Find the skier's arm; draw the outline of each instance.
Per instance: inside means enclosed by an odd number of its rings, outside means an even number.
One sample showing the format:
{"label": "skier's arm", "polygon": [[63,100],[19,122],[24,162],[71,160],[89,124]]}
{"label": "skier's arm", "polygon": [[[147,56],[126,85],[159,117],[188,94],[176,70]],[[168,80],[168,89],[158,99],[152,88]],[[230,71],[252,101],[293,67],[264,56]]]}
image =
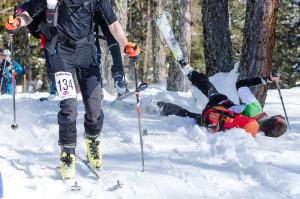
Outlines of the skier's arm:
{"label": "skier's arm", "polygon": [[254,78],[251,78],[237,81],[236,83],[236,87],[238,91],[240,89],[238,88],[245,87],[250,87],[258,85],[266,85],[264,84],[268,83],[268,78],[263,78],[258,77]]}
{"label": "skier's arm", "polygon": [[109,46],[115,45],[119,46],[119,44],[110,31],[107,24],[105,23],[101,23],[100,21],[99,25],[103,34],[106,38],[107,43],[109,48],[111,47]]}
{"label": "skier's arm", "polygon": [[103,34],[106,38],[106,39],[108,46],[110,52],[112,57],[113,65],[118,66],[123,66],[122,56],[120,46],[116,39],[114,37],[111,33],[109,29],[107,24],[105,23],[100,23],[99,25]]}
{"label": "skier's arm", "polygon": [[96,12],[100,12],[101,16],[102,14],[102,19],[98,19],[100,20],[104,19],[108,26],[109,25],[110,25],[117,21],[117,17],[115,13],[112,5],[111,0],[101,0],[100,2],[99,0],[97,5],[98,11]]}
{"label": "skier's arm", "polygon": [[128,41],[125,33],[121,25],[118,21],[115,21],[113,24],[109,25],[109,29],[112,34],[114,37],[122,47],[122,49],[126,49],[124,48],[128,45]]}
{"label": "skier's arm", "polygon": [[157,105],[160,109],[160,115],[165,116],[174,115],[182,117],[188,117],[196,119],[202,116],[201,115],[201,114],[191,112],[175,104],[169,103],[163,101],[159,101],[158,100]]}
{"label": "skier's arm", "polygon": [[115,14],[113,8],[112,4],[110,0],[103,0],[98,2],[98,8],[107,24],[111,33],[121,46],[124,51],[130,58],[134,60],[138,60],[140,57],[140,50],[137,46],[136,44],[129,42],[124,31]]}
{"label": "skier's arm", "polygon": [[267,79],[261,78],[249,78],[251,79],[240,80],[236,83],[236,87],[238,92],[238,95],[242,102],[242,103],[246,105],[244,111],[244,115],[251,117],[254,117],[262,112],[262,108],[259,102],[251,91],[249,87],[257,85],[267,84]]}
{"label": "skier's arm", "polygon": [[111,2],[110,0],[101,0],[103,1],[99,1],[98,6],[99,11],[102,15],[103,20],[104,19],[108,26],[111,33],[114,37],[121,45],[124,49],[128,42],[126,35],[122,27],[118,21]]}
{"label": "skier's arm", "polygon": [[20,64],[19,62],[15,61],[14,62],[14,67],[18,75],[23,75],[24,71],[24,70]]}
{"label": "skier's arm", "polygon": [[257,102],[257,100],[255,96],[253,94],[249,88],[250,87],[258,85],[262,85],[267,83],[267,80],[263,78],[250,78],[248,79],[240,80],[237,82],[236,83],[236,88],[238,92],[238,94],[241,100],[244,104],[250,104],[256,102]]}
{"label": "skier's arm", "polygon": [[13,31],[18,29],[21,27],[26,26],[31,23],[34,17],[39,15],[42,12],[44,12],[47,6],[47,4],[46,0],[30,0],[22,5],[17,11],[17,16],[12,20],[14,21],[5,22],[5,28],[9,31]]}

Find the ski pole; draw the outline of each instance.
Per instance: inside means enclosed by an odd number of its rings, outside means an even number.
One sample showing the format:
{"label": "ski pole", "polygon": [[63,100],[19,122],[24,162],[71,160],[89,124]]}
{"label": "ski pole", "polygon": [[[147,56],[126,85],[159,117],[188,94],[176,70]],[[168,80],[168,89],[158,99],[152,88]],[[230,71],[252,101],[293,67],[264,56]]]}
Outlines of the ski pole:
{"label": "ski pole", "polygon": [[[15,130],[18,128],[18,124],[16,122],[16,102],[15,98],[16,92],[15,93],[16,88],[16,84],[15,73],[14,61],[13,40],[13,33],[11,33],[9,34],[9,38],[10,46],[11,56],[12,76],[12,84],[13,100],[13,118],[14,116],[13,124],[11,126],[12,129]],[[12,23],[13,19],[13,16],[10,16],[8,21]]]}
{"label": "ski pole", "polygon": [[286,119],[288,124],[289,130],[291,130],[290,124],[289,121],[286,110],[285,106],[281,92],[281,90],[279,85],[280,84],[276,82],[276,86],[279,94],[282,105]]}
{"label": "ski pole", "polygon": [[142,166],[142,172],[144,172],[144,157],[143,140],[143,134],[141,124],[141,118],[140,101],[140,90],[138,86],[137,71],[136,66],[136,62],[134,61],[130,62],[133,63],[134,67],[135,79],[136,92],[135,90],[136,95],[137,109],[138,125],[139,129],[140,143],[141,150]]}

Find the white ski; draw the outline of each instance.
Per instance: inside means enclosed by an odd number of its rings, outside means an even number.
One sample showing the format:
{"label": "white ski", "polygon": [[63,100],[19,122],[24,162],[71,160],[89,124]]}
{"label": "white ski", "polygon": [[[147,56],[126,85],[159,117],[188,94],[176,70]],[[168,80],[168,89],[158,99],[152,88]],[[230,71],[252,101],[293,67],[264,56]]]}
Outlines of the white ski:
{"label": "white ski", "polygon": [[[176,40],[175,36],[168,21],[167,17],[168,13],[166,12],[161,12],[161,13],[157,19],[156,23],[157,25],[164,37],[168,46],[177,62],[181,65],[180,69],[183,74],[183,75],[188,76],[188,74],[194,69],[187,63],[186,59],[187,60],[184,56],[180,47]],[[198,89],[194,86],[191,86],[191,90],[196,106],[198,106],[197,93],[199,93]],[[189,77],[187,79],[190,81]]]}
{"label": "white ski", "polygon": [[114,191],[123,187],[123,185],[120,181],[118,174],[114,172],[106,171],[106,170],[102,168],[98,169],[95,169],[92,167],[87,159],[80,156],[81,155],[76,154],[77,159],[83,163],[93,174],[95,177],[97,181],[101,182],[103,186],[106,191]]}
{"label": "white ski", "polygon": [[163,35],[173,55],[176,60],[181,66],[183,68],[180,68],[184,75],[188,75],[191,70],[192,72],[193,68],[185,61],[186,59],[183,54],[179,45],[176,40],[175,36],[168,21],[166,12],[162,12],[157,19],[156,23],[158,27]]}

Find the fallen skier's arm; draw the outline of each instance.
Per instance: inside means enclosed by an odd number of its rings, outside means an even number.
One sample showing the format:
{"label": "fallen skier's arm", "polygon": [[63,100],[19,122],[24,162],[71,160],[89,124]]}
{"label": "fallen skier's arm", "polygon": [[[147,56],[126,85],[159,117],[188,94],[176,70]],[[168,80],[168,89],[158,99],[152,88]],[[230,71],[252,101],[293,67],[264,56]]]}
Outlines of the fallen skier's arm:
{"label": "fallen skier's arm", "polygon": [[187,110],[182,107],[175,104],[169,103],[163,101],[159,101],[158,100],[157,105],[160,109],[160,114],[163,116],[175,115],[177,116],[184,117],[188,117],[196,119],[200,117],[202,115],[200,114],[191,112]]}

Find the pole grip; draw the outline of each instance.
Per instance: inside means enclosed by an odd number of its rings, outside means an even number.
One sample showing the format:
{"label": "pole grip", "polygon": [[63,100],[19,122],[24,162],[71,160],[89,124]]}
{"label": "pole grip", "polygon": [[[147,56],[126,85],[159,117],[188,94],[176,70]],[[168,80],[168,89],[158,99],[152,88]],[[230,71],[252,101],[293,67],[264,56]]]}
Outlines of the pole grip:
{"label": "pole grip", "polygon": [[15,16],[11,15],[10,14],[8,22],[11,24],[13,24],[14,18],[14,17]]}

